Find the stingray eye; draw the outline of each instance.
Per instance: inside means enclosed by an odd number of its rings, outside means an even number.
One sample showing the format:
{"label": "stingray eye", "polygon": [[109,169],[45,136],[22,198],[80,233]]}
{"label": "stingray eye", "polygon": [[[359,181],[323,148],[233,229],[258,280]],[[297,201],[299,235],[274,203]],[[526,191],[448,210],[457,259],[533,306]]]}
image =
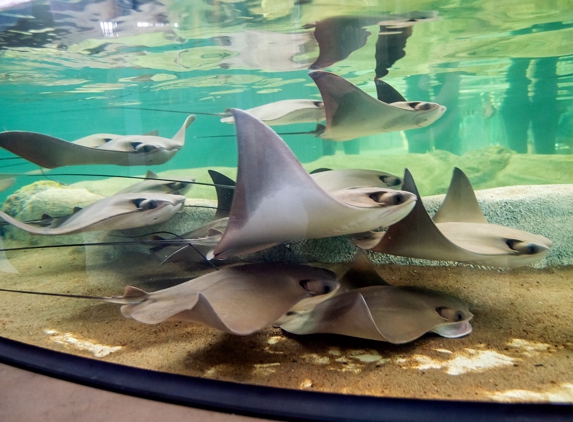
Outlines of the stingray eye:
{"label": "stingray eye", "polygon": [[388,175],[381,175],[380,177],[379,175],[379,180],[386,184],[388,186],[396,186],[401,184],[402,182],[400,178],[394,176]]}
{"label": "stingray eye", "polygon": [[152,199],[139,198],[132,201],[137,206],[137,208],[141,210],[145,210],[154,209],[158,207],[158,205],[157,201]]}
{"label": "stingray eye", "polygon": [[108,142],[112,141],[112,138],[103,138],[103,141],[107,143]]}
{"label": "stingray eye", "polygon": [[436,307],[436,312],[443,318],[449,321],[455,322],[459,322],[464,320],[464,315],[461,311],[446,307],[438,307],[437,309]]}
{"label": "stingray eye", "polygon": [[542,251],[538,245],[521,241],[514,239],[509,239],[505,241],[509,248],[521,254],[530,255],[536,254]]}
{"label": "stingray eye", "polygon": [[394,205],[398,205],[404,203],[405,200],[403,195],[399,193],[397,193],[393,195],[393,201]]}
{"label": "stingray eye", "polygon": [[421,103],[417,103],[414,107],[415,110],[423,110],[421,111],[430,110],[432,107],[433,106],[429,103],[425,102],[419,102]]}
{"label": "stingray eye", "polygon": [[301,280],[299,283],[301,287],[314,295],[319,295],[326,294],[332,291],[331,285],[326,284],[321,281],[317,280]]}
{"label": "stingray eye", "polygon": [[134,151],[138,151],[138,150],[142,144],[141,142],[131,142],[131,145]]}

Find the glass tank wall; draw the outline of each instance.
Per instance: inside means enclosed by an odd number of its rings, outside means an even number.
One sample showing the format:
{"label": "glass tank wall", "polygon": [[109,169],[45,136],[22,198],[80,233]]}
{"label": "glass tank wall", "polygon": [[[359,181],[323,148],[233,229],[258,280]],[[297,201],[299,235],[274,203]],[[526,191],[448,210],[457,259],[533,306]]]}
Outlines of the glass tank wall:
{"label": "glass tank wall", "polygon": [[0,219],[0,336],[89,358],[186,375],[269,386],[374,396],[520,402],[571,402],[573,243],[573,4],[569,1],[445,1],[237,0],[47,1],[0,0]]}

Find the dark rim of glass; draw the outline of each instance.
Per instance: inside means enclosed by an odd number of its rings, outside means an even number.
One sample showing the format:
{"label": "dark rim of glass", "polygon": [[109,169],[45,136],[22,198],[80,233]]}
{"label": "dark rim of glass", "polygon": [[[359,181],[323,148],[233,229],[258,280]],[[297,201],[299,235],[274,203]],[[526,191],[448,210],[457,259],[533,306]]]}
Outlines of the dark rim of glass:
{"label": "dark rim of glass", "polygon": [[429,420],[486,421],[573,421],[573,405],[559,404],[512,404],[481,402],[387,398],[304,391],[235,383],[153,371],[90,359],[42,348],[0,337],[0,362],[44,375],[100,389],[157,401],[222,412],[284,420],[333,421],[417,421]]}

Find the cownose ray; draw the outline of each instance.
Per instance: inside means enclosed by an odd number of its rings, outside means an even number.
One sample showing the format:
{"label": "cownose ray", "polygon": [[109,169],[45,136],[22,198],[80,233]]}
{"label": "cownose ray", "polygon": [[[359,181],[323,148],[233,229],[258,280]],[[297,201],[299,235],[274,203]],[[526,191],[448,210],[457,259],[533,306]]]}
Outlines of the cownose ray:
{"label": "cownose ray", "polygon": [[[375,187],[399,189],[402,183],[401,178],[388,173],[374,170],[356,169],[341,169],[335,170],[327,168],[319,168],[309,172],[312,179],[322,188],[328,192],[332,192],[344,189],[358,187]],[[212,179],[217,191],[218,204],[217,213],[214,219],[228,217],[230,208],[234,194],[234,189],[235,183],[232,179],[213,170],[209,170]]]}
{"label": "cownose ray", "polygon": [[373,251],[414,258],[460,262],[503,267],[516,267],[531,264],[543,258],[548,252],[551,246],[551,241],[543,236],[495,224],[488,223],[480,208],[469,179],[460,169],[455,168],[449,188],[445,198],[434,218],[430,218],[424,207],[413,178],[407,169],[405,173],[403,189],[415,194],[418,199],[413,211],[404,219],[388,228],[386,232],[371,233],[362,240],[354,241],[357,245]]}
{"label": "cownose ray", "polygon": [[411,342],[429,332],[433,332],[448,338],[456,338],[469,334],[472,330],[469,320],[473,317],[465,302],[453,296],[437,291],[419,287],[405,286],[390,286],[377,273],[365,254],[359,254],[352,268],[342,277],[340,294],[335,294],[311,308],[294,308],[278,320],[274,325],[295,334],[330,333],[400,344]]}
{"label": "cownose ray", "polygon": [[[207,170],[216,188],[218,205],[214,220],[194,230],[176,237],[166,239],[155,235],[154,240],[160,240],[164,242],[150,249],[162,262],[169,261],[199,262],[212,259],[214,250],[219,242],[227,226],[229,213],[233,201],[235,183],[232,179],[214,170]],[[398,189],[402,182],[402,179],[388,173],[370,170],[352,169],[331,170],[322,168],[314,171],[309,174],[320,187],[328,191],[335,191],[356,186],[367,187],[375,186],[382,187],[390,187]]]}
{"label": "cownose ray", "polygon": [[320,91],[324,104],[326,116],[326,126],[324,131],[320,130],[315,131],[317,137],[324,139],[336,141],[346,141],[383,132],[399,131],[419,128],[427,126],[437,120],[446,111],[445,107],[432,102],[402,101],[387,103],[371,96],[340,76],[325,71],[313,71],[308,74],[315,82]]}
{"label": "cownose ray", "polygon": [[367,226],[370,230],[392,224],[407,215],[414,206],[415,196],[405,192],[386,188],[370,187],[351,188],[328,192],[321,188],[304,169],[293,153],[279,136],[269,127],[244,111],[233,109],[236,126],[239,163],[238,161],[237,181],[227,227],[214,253],[214,258],[223,259],[235,255],[258,251],[281,242],[336,236],[360,232]]}
{"label": "cownose ray", "polygon": [[[86,243],[77,244],[49,245],[8,248],[0,248],[0,252],[50,248],[102,246],[126,246],[137,245],[148,247],[151,253],[160,258],[162,263],[169,261],[204,262],[212,259],[214,249],[220,240],[227,225],[229,212],[233,195],[235,182],[217,171],[209,170],[210,175],[216,188],[218,203],[214,220],[207,223],[189,232],[179,235],[168,233],[173,237],[167,238],[158,235],[161,233],[151,233],[152,239],[145,239],[138,237],[129,240]],[[45,227],[59,219],[44,215],[41,220],[30,221],[25,223],[39,224]],[[166,179],[162,181],[176,185],[187,183],[182,181]],[[142,184],[138,182],[135,186]]]}
{"label": "cownose ray", "polygon": [[[228,187],[235,186],[235,182],[226,176],[213,170],[208,170],[216,187],[218,200],[218,205],[215,219],[194,230],[176,237],[166,239],[156,235],[153,240],[164,241],[149,250],[163,261],[172,261],[199,262],[213,259],[213,253],[221,238],[228,224],[228,217],[233,198],[234,190]],[[334,170],[326,169],[319,169],[322,171],[310,173],[311,177],[326,191],[332,191],[359,186],[373,186],[398,188],[402,179],[387,173],[369,170],[351,169]]]}
{"label": "cownose ray", "polygon": [[143,181],[133,184],[117,192],[116,194],[145,192],[149,193],[153,192],[170,194],[183,195],[189,191],[196,179],[194,178],[190,178],[186,180],[164,180],[155,173],[149,170],[148,170]]}
{"label": "cownose ray", "polygon": [[[319,46],[319,56],[308,69],[322,69],[347,58],[353,52],[365,46],[370,33],[365,27],[379,25],[378,38],[376,45],[376,70],[382,77],[387,73],[387,69],[405,55],[404,48],[407,39],[411,33],[411,27],[417,22],[425,20],[435,20],[436,12],[412,12],[407,14],[371,16],[335,16],[304,25],[305,29],[314,28],[314,36]],[[386,73],[381,72],[386,69]]]}
{"label": "cownose ray", "polygon": [[289,264],[246,264],[218,270],[169,288],[149,293],[132,286],[126,286],[123,296],[79,296],[50,293],[29,292],[7,289],[0,289],[2,291],[60,296],[92,299],[121,304],[121,311],[124,316],[146,324],[156,324],[169,320],[194,322],[206,325],[231,334],[240,335],[249,335],[271,324],[290,309],[298,302],[306,298],[326,294],[336,290],[339,286],[335,274],[328,270],[305,265]]}
{"label": "cownose ray", "polygon": [[[104,134],[91,135],[74,142],[70,142],[51,136],[33,132],[19,131],[8,131],[0,133],[0,147],[5,149],[41,167],[48,168],[55,168],[65,166],[96,164],[106,164],[123,166],[152,165],[162,164],[170,160],[184,145],[186,128],[195,120],[195,116],[191,115],[185,121],[181,128],[171,139],[150,135],[129,135],[125,136]],[[99,142],[103,139],[103,143]]]}
{"label": "cownose ray", "polygon": [[147,226],[164,222],[183,209],[185,201],[185,196],[157,193],[134,193],[116,194],[98,201],[84,208],[78,208],[72,215],[51,219],[47,216],[42,217],[43,221],[50,222],[49,226],[39,227],[24,223],[0,211],[0,218],[18,228],[33,234],[46,235],[58,235],[100,230],[120,230]]}
{"label": "cownose ray", "polygon": [[[325,120],[324,102],[310,99],[288,99],[265,104],[244,110],[270,126],[305,123],[317,123]],[[192,114],[215,116],[221,117],[221,122],[233,124],[234,120],[230,108],[227,108],[225,112],[221,113],[191,112]],[[136,108],[134,109],[141,110],[189,114],[190,112],[185,111],[143,108]],[[134,107],[120,107],[123,108],[132,108]]]}

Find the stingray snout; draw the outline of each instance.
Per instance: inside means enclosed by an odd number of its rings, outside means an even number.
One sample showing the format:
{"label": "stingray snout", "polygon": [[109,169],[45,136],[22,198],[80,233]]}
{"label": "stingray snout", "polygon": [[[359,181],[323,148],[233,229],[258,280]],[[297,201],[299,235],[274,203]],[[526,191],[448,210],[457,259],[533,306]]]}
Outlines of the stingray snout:
{"label": "stingray snout", "polygon": [[535,243],[513,239],[507,239],[506,242],[507,246],[514,251],[520,254],[527,255],[536,255],[541,253],[545,253],[550,250],[551,245],[551,241],[547,240],[547,244]]}

